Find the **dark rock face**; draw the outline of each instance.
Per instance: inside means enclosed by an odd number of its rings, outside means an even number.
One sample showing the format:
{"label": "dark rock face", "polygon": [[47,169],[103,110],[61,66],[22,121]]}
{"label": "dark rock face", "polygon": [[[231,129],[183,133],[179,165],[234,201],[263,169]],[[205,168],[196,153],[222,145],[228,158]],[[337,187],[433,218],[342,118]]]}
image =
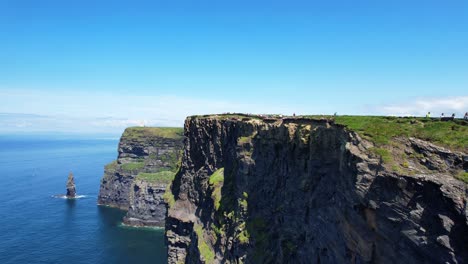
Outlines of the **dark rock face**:
{"label": "dark rock face", "polygon": [[454,152],[419,139],[411,138],[409,140],[413,149],[419,153],[423,154],[423,158],[421,158],[420,163],[427,167],[428,169],[438,171],[448,171],[457,169],[461,169],[468,170],[468,155],[458,152]]}
{"label": "dark rock face", "polygon": [[66,186],[67,190],[66,197],[69,198],[75,198],[76,194],[76,188],[74,180],[74,177],[72,172],[70,172],[68,177]]}
{"label": "dark rock face", "polygon": [[160,184],[136,179],[133,184],[133,189],[130,193],[130,205],[127,214],[124,219],[125,224],[133,226],[153,226],[164,227],[167,206],[163,198],[167,185],[165,184]]}
{"label": "dark rock face", "polygon": [[[417,140],[412,140],[413,148],[435,165],[441,161],[448,167],[423,174],[405,175],[389,171],[368,150],[374,146],[341,126],[323,121],[301,120],[274,120],[267,122],[255,119],[245,120],[229,120],[210,117],[194,118],[186,119],[185,128],[186,142],[180,171],[176,176],[171,189],[176,201],[170,207],[166,221],[166,235],[169,263],[403,263],[468,263],[468,226],[467,185],[453,177],[452,172],[467,165],[459,162],[466,154],[454,154]],[[215,181],[212,175],[221,168],[225,170],[222,180]]]}
{"label": "dark rock face", "polygon": [[[101,183],[98,199],[98,204],[119,208],[126,211],[130,205],[130,198],[132,189],[132,185],[136,176],[140,173],[149,173],[167,170],[173,170],[176,163],[179,158],[183,143],[182,136],[171,138],[149,134],[144,136],[138,137],[133,136],[132,130],[137,128],[128,128],[120,139],[118,153],[118,159],[106,166],[104,176]],[[138,131],[145,130],[145,128],[138,128]],[[156,128],[147,128],[149,130]],[[183,129],[180,129],[181,134]]]}
{"label": "dark rock face", "polygon": [[105,174],[102,180],[98,200],[98,204],[115,207],[128,211],[124,219],[124,224],[135,226],[164,226],[164,222],[167,209],[163,197],[168,184],[153,180],[145,180],[138,175],[151,174],[167,171],[174,171],[177,167],[181,154],[183,142],[182,128],[143,128],[127,128],[121,139],[119,145],[119,154],[117,160],[107,165],[105,169]]}

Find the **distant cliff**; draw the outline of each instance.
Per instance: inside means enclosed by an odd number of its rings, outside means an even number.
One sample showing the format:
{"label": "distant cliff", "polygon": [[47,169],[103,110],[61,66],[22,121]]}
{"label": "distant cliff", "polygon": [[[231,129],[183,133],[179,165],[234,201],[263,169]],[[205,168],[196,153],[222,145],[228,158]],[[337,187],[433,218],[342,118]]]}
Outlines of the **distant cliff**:
{"label": "distant cliff", "polygon": [[[466,179],[468,167],[467,144],[468,132],[466,123],[446,123],[417,119],[369,118],[363,117],[319,120],[312,118],[292,118],[222,115],[218,116],[188,117],[185,123],[185,143],[181,167],[172,184],[166,229],[169,263],[421,263],[468,263],[468,227],[467,184],[459,179]],[[450,146],[452,150],[434,145],[426,140]]]}
{"label": "distant cliff", "polygon": [[118,151],[118,159],[107,165],[101,183],[98,199],[98,204],[129,210],[124,220],[125,223],[138,226],[155,225],[164,226],[164,217],[166,213],[166,205],[163,199],[164,192],[167,186],[171,181],[177,169],[183,144],[183,128],[161,128],[133,127],[125,130],[120,140]]}

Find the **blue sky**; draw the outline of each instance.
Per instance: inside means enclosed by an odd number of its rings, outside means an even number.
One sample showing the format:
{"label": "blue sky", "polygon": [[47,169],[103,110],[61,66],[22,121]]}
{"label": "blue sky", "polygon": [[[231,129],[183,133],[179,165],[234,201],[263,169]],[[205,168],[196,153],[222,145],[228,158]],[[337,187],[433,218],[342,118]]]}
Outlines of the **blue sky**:
{"label": "blue sky", "polygon": [[468,2],[459,0],[447,1],[359,1],[105,1],[0,0],[0,133],[49,131],[99,133],[120,133],[125,126],[133,125],[182,126],[185,115],[226,112],[325,114],[423,115],[425,111],[455,113],[459,116],[468,110]]}

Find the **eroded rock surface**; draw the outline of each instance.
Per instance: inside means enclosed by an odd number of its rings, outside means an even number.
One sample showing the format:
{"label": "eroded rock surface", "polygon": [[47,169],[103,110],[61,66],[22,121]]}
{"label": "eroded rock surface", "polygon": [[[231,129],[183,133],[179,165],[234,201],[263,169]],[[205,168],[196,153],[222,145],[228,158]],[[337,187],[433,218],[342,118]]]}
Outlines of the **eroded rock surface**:
{"label": "eroded rock surface", "polygon": [[66,195],[67,198],[75,198],[76,194],[76,188],[74,180],[74,177],[72,172],[70,172],[68,177],[66,186],[67,190]]}
{"label": "eroded rock surface", "polygon": [[119,142],[118,159],[105,167],[105,173],[101,183],[98,199],[98,204],[119,208],[124,210],[128,210],[128,214],[123,221],[127,224],[138,226],[163,226],[166,212],[166,207],[162,197],[168,184],[155,181],[135,180],[139,175],[145,174],[152,175],[159,172],[170,171],[174,172],[180,159],[183,142],[182,128],[146,128],[141,127],[126,129]]}
{"label": "eroded rock surface", "polygon": [[[466,167],[465,153],[453,153],[415,139],[411,140],[412,148],[421,153],[428,164],[443,162],[447,168],[408,175],[387,170],[370,150],[374,146],[343,127],[324,120],[294,119],[225,118],[213,117],[189,117],[185,123],[186,142],[180,171],[176,176],[171,189],[176,201],[170,206],[166,223],[169,263],[464,263],[468,261],[468,228],[467,185],[455,178],[452,172]],[[223,178],[218,175],[223,170]]]}
{"label": "eroded rock surface", "polygon": [[168,184],[155,183],[136,179],[133,184],[133,188],[130,192],[130,205],[127,214],[124,219],[124,224],[135,226],[151,226],[164,227],[166,212],[166,203],[163,197]]}

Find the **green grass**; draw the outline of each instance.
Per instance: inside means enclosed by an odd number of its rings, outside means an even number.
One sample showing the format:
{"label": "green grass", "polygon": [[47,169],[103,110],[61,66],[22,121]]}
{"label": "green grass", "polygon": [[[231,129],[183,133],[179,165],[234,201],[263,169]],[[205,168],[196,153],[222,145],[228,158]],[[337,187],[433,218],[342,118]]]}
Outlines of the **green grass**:
{"label": "green grass", "polygon": [[402,164],[402,167],[407,168],[409,168],[409,162],[405,160]]}
{"label": "green grass", "polygon": [[243,144],[251,142],[252,138],[253,137],[240,137],[238,140],[238,142],[239,144]]}
{"label": "green grass", "polygon": [[168,163],[172,170],[177,171],[180,161],[180,157],[182,156],[182,152],[181,151],[177,152],[175,151],[171,151],[173,152],[166,153],[161,155],[159,158],[163,163]]}
{"label": "green grass", "polygon": [[250,240],[250,235],[247,230],[244,230],[239,234],[238,239],[241,244],[248,244]]}
{"label": "green grass", "polygon": [[213,222],[210,227],[211,227],[211,229],[215,234],[218,238],[223,235],[224,235],[224,231],[223,231],[222,227],[220,227],[216,226]]}
{"label": "green grass", "polygon": [[457,178],[461,180],[466,183],[468,183],[468,172],[464,171],[460,172],[460,173],[456,175],[456,179]]}
{"label": "green grass", "polygon": [[374,116],[335,116],[335,123],[345,125],[351,130],[355,131],[359,134],[372,141],[378,146],[386,145],[390,144],[391,140],[396,137],[414,137],[429,141],[434,143],[451,149],[458,150],[467,151],[468,141],[468,123],[460,120],[454,121],[443,122],[437,119],[417,118],[409,118]]}
{"label": "green grass", "polygon": [[[373,142],[378,146],[388,145],[396,137],[414,137],[429,141],[442,146],[455,150],[468,151],[468,122],[457,119],[453,121],[442,122],[437,118],[409,117],[371,116],[335,116],[325,115],[323,116],[300,116],[304,118],[318,119],[323,118],[334,119],[335,123],[344,125],[356,132],[365,138]],[[242,114],[234,113],[234,114],[194,116],[191,118],[217,118],[221,120],[232,118],[261,118],[257,116],[249,116]],[[238,142],[243,143],[248,138],[241,137]]]}
{"label": "green grass", "polygon": [[110,163],[106,165],[105,166],[105,171],[114,171],[118,168],[118,164],[116,160],[115,160]]}
{"label": "green grass", "polygon": [[220,209],[222,196],[221,191],[222,183],[224,183],[224,168],[221,168],[217,170],[209,177],[209,183],[213,189],[212,194],[212,198],[214,202],[214,206],[216,210]]}
{"label": "green grass", "polygon": [[183,128],[165,127],[130,127],[125,130],[122,137],[130,139],[143,140],[154,137],[158,137],[176,139],[182,139],[183,135]]}
{"label": "green grass", "polygon": [[221,168],[217,170],[209,177],[209,184],[211,185],[215,185],[219,183],[224,181],[224,168]]}
{"label": "green grass", "polygon": [[169,208],[173,206],[175,204],[175,200],[174,196],[172,192],[172,184],[168,185],[163,196],[164,201],[169,205]]}
{"label": "green grass", "polygon": [[390,153],[387,149],[383,148],[371,148],[372,153],[373,152],[382,158],[382,160],[384,163],[388,163],[393,160],[393,159]]}
{"label": "green grass", "polygon": [[159,171],[161,172],[153,173],[139,173],[135,179],[142,180],[153,183],[158,183],[167,184],[171,183],[174,178],[175,174],[173,171]]}
{"label": "green grass", "polygon": [[135,162],[131,163],[126,163],[121,165],[121,168],[125,171],[134,171],[139,170],[144,168],[145,166],[144,162]]}
{"label": "green grass", "polygon": [[205,262],[208,263],[214,263],[215,253],[205,241],[203,234],[203,229],[201,225],[195,224],[194,226],[194,230],[197,235],[198,241],[198,247],[200,254]]}

